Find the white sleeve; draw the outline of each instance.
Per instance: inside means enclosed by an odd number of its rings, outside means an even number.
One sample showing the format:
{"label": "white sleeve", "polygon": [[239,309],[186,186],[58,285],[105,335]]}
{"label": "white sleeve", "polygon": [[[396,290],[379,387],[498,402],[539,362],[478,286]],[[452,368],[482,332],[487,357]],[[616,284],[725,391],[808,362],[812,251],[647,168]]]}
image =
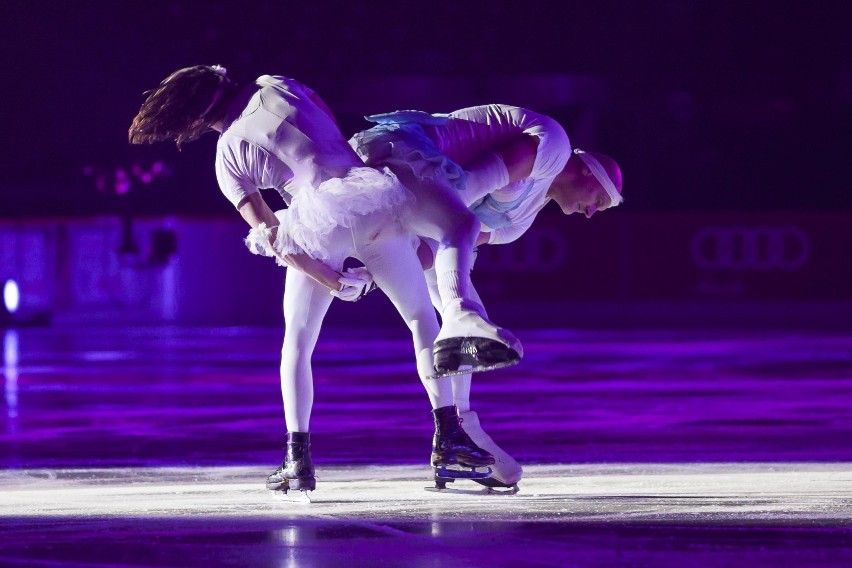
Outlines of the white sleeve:
{"label": "white sleeve", "polygon": [[[274,188],[281,193],[288,180],[292,177],[290,170],[279,160],[261,148],[242,139],[220,140],[217,148],[216,167],[216,176],[222,193],[236,207],[247,197],[263,188]],[[281,194],[289,204],[288,195]]]}
{"label": "white sleeve", "polygon": [[228,140],[221,138],[217,147],[217,152],[215,166],[217,180],[221,191],[230,202],[236,207],[248,196],[259,192],[259,182],[260,178],[257,161],[259,149],[245,141],[232,138]]}
{"label": "white sleeve", "polygon": [[539,116],[529,128],[525,129],[525,133],[539,139],[536,157],[530,177],[535,179],[554,178],[563,170],[572,152],[570,141],[565,131],[557,121],[545,116]]}
{"label": "white sleeve", "polygon": [[[501,244],[515,241],[528,230],[539,213],[549,200],[545,194],[553,179],[546,179],[542,180],[532,180],[532,186],[516,197],[518,204],[505,213],[509,218],[509,222],[492,230],[489,240],[489,244]],[[514,187],[509,186],[494,193],[492,197],[498,196]],[[512,184],[516,186],[522,187],[526,184]],[[498,208],[501,201],[496,201]],[[510,197],[506,195],[501,197]]]}
{"label": "white sleeve", "polygon": [[522,222],[516,223],[499,228],[491,230],[489,237],[488,244],[503,244],[515,241],[527,231],[531,225],[534,217]]}

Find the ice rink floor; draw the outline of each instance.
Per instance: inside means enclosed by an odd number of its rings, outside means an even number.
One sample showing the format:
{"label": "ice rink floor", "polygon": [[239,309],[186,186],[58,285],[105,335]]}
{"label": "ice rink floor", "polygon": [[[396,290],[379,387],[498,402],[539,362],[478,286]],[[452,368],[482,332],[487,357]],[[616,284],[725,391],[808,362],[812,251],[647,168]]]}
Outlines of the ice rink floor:
{"label": "ice rink floor", "polygon": [[852,332],[599,331],[545,330],[519,332],[527,353],[522,365],[475,377],[473,403],[487,432],[526,467],[516,495],[490,494],[471,482],[456,483],[452,492],[429,492],[428,456],[432,427],[427,398],[414,372],[411,347],[401,330],[324,333],[315,355],[316,404],[312,424],[318,483],[310,504],[281,499],[263,487],[264,478],[280,461],[284,427],[276,378],[280,329],[253,329],[103,328],[90,329],[36,328],[4,331],[4,407],[0,422],[0,566],[392,566],[396,567],[557,566],[852,566]]}

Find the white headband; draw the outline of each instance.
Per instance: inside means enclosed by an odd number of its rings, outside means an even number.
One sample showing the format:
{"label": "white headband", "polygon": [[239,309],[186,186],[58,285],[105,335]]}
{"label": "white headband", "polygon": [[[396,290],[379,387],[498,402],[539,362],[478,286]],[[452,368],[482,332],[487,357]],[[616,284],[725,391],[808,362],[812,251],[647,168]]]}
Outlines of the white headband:
{"label": "white headband", "polygon": [[218,65],[214,65],[209,68],[218,74],[219,74],[222,78],[210,104],[209,105],[199,118],[204,118],[214,107],[221,97],[228,81],[226,68]]}
{"label": "white headband", "polygon": [[614,207],[621,203],[623,199],[608,174],[598,160],[590,154],[578,148],[574,148],[574,154],[580,157],[583,162],[589,169],[598,182],[602,185],[611,200],[609,207]]}

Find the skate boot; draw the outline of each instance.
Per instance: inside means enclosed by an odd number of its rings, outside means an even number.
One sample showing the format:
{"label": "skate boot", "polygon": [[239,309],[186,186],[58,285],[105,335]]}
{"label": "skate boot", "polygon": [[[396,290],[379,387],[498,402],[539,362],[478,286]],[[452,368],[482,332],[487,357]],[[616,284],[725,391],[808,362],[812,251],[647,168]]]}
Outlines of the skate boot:
{"label": "skate boot", "polygon": [[286,454],[282,465],[269,476],[266,482],[267,489],[286,492],[291,489],[304,491],[314,490],[316,485],[315,472],[310,453],[310,433],[296,432],[287,432]]}
{"label": "skate boot", "polygon": [[433,358],[436,378],[490,370],[517,364],[523,356],[523,349],[517,338],[510,332],[497,326],[481,315],[482,307],[472,301],[463,299],[454,299],[442,310],[442,327],[434,343]]}
{"label": "skate boot", "polygon": [[476,470],[495,463],[493,456],[476,445],[462,428],[457,412],[457,408],[453,405],[432,410],[435,422],[435,434],[433,440],[431,459],[435,481],[437,489],[444,489],[447,482],[452,482],[457,479],[483,479],[491,476],[491,468],[484,471]]}
{"label": "skate boot", "polygon": [[490,453],[495,459],[495,463],[492,467],[493,472],[491,477],[473,480],[489,488],[508,489],[511,494],[518,491],[517,483],[521,479],[523,471],[519,463],[495,443],[491,437],[483,431],[477,413],[473,411],[459,413],[463,428],[476,445]]}

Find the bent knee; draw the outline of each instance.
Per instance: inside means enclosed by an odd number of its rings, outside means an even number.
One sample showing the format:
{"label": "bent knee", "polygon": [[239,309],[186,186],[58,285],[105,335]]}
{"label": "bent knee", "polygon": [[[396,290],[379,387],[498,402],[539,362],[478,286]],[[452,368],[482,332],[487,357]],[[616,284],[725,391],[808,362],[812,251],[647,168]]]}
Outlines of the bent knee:
{"label": "bent knee", "polygon": [[447,230],[445,236],[445,240],[455,241],[461,239],[475,239],[479,232],[480,228],[480,222],[474,213],[467,209],[464,209],[447,216]]}

